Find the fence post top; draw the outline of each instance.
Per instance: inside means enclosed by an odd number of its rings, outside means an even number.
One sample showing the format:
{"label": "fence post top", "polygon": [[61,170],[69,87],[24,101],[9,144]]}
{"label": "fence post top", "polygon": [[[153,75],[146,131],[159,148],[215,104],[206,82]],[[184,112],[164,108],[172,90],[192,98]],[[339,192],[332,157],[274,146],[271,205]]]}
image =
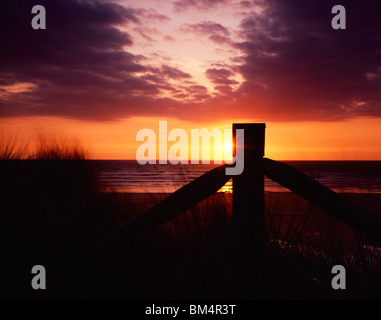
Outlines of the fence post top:
{"label": "fence post top", "polygon": [[264,129],[266,127],[266,123],[233,123],[233,128],[245,129],[246,128],[253,128]]}

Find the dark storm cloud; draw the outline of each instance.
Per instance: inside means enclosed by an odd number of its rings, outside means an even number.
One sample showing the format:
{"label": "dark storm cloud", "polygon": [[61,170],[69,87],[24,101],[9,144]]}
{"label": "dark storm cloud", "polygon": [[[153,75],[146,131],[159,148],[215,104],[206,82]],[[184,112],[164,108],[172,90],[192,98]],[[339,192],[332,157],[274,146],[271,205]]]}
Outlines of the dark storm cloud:
{"label": "dark storm cloud", "polygon": [[193,100],[198,101],[210,99],[211,97],[206,87],[199,85],[194,84],[181,88],[186,92],[187,92],[186,96],[182,98],[187,98]]}
{"label": "dark storm cloud", "polygon": [[[134,43],[129,35],[121,31],[116,27],[132,23],[139,24],[141,14],[147,15],[147,10],[127,8],[113,3],[100,1],[76,1],[72,0],[40,1],[39,4],[44,5],[47,12],[47,30],[33,30],[31,24],[33,3],[19,0],[3,2],[1,13],[1,24],[3,49],[1,55],[0,82],[2,86],[9,86],[28,83],[33,85],[32,90],[10,94],[0,90],[0,116],[54,115],[84,119],[107,120],[137,114],[157,112],[161,101],[166,102],[161,111],[165,112],[173,103],[154,97],[164,88],[170,88],[164,83],[157,84],[135,74],[149,74],[153,69],[142,64],[147,58],[124,51]],[[169,78],[188,78],[191,76],[170,66],[163,66],[158,72]],[[154,101],[156,107],[150,108]]]}
{"label": "dark storm cloud", "polygon": [[209,68],[206,72],[206,77],[215,85],[214,88],[215,91],[223,95],[230,96],[233,92],[233,88],[230,86],[234,85],[237,85],[238,83],[235,79],[229,79],[235,75],[231,70],[224,68]]}
{"label": "dark storm cloud", "polygon": [[[170,80],[178,80],[183,81],[184,79],[188,79],[192,78],[190,74],[184,72],[176,68],[167,65],[163,65],[159,68],[155,67],[146,68],[150,71],[143,74],[140,78],[148,81],[154,84],[155,88],[172,92],[174,94],[179,94],[183,91],[171,85]],[[149,110],[151,106],[147,106]]]}
{"label": "dark storm cloud", "polygon": [[344,5],[347,13],[347,30],[333,30],[331,24],[333,3],[329,1],[309,0],[296,0],[291,3],[278,0],[267,0],[263,14],[252,13],[241,22],[241,35],[247,40],[235,45],[246,54],[241,69],[242,74],[246,80],[238,92],[245,103],[253,106],[253,113],[261,114],[272,113],[271,118],[279,118],[279,120],[304,119],[333,120],[361,115],[374,116],[381,116],[381,24],[380,20],[381,2],[372,0],[358,1],[345,1]]}
{"label": "dark storm cloud", "polygon": [[206,75],[208,79],[210,79],[212,83],[220,85],[231,85],[238,84],[238,82],[232,79],[228,79],[233,76],[235,76],[233,72],[227,69],[221,69],[211,68],[206,71]]}
{"label": "dark storm cloud", "polygon": [[156,67],[151,67],[147,68],[147,72],[144,75],[140,76],[140,80],[141,79],[147,80],[156,84],[161,87],[164,85],[169,85],[169,81],[172,80],[181,80],[188,79],[192,78],[190,74],[184,72],[177,68],[171,67],[167,65],[162,65],[160,68]]}
{"label": "dark storm cloud", "polygon": [[[104,1],[80,1],[70,0],[38,1],[47,9],[47,30],[33,30],[31,26],[31,8],[35,4],[25,0],[6,0],[1,3],[0,20],[2,49],[0,63],[0,117],[38,115],[60,116],[80,119],[99,120],[117,119],[137,115],[176,116],[183,119],[253,118],[266,121],[333,120],[359,116],[381,116],[381,25],[379,17],[381,6],[380,1],[366,0],[362,1],[346,0],[347,30],[333,30],[331,24],[333,3],[329,1],[309,0],[295,0],[291,3],[279,0],[244,1],[241,6],[247,10],[239,29],[243,42],[233,44],[243,55],[231,58],[232,64],[238,67],[211,64],[205,73],[217,93],[212,97],[206,88],[190,81],[191,75],[169,65],[150,66],[148,58],[128,52],[133,44],[133,39],[117,27],[133,24],[145,28],[144,19],[158,13],[144,9],[135,9]],[[221,25],[210,21],[190,25],[214,42],[229,42],[229,31]],[[219,3],[212,1],[176,1],[178,8],[207,6],[211,9]],[[6,91],[4,87],[21,83],[32,84],[30,88],[16,94]],[[233,90],[237,85],[234,76],[239,71],[245,80],[238,90]],[[253,4],[262,6],[262,13],[250,12]],[[164,92],[175,98],[160,98]],[[160,20],[169,21],[164,17],[155,17]]]}

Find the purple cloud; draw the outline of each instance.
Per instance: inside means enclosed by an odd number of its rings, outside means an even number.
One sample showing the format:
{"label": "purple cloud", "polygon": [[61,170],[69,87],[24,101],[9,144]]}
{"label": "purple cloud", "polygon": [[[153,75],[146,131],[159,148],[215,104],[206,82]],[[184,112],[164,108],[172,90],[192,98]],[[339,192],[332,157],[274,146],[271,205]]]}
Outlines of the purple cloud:
{"label": "purple cloud", "polygon": [[206,74],[207,78],[211,80],[213,84],[224,85],[231,85],[238,84],[238,82],[229,78],[235,75],[234,74],[233,72],[227,69],[221,69],[211,68],[206,71]]}
{"label": "purple cloud", "polygon": [[224,4],[228,3],[228,0],[178,0],[174,2],[174,6],[175,10],[180,11],[187,10],[191,8],[193,8],[199,10],[206,10],[211,9]]}
{"label": "purple cloud", "polygon": [[[150,113],[150,105],[158,106],[161,102],[166,103],[161,110],[164,111],[172,105],[165,100],[155,98],[163,88],[171,88],[164,82],[158,84],[136,74],[149,74],[153,68],[142,64],[147,58],[129,53],[125,49],[133,44],[131,37],[117,27],[131,23],[139,24],[142,10],[123,7],[114,3],[91,1],[59,0],[53,2],[45,1],[40,2],[47,10],[47,29],[39,31],[31,29],[30,22],[32,17],[30,1],[7,1],[1,21],[1,29],[5,30],[3,40],[7,48],[1,52],[1,60],[0,83],[4,86],[12,86],[22,83],[32,83],[32,89],[14,94],[0,94],[0,113],[1,117],[14,116],[47,115],[63,116],[74,118],[101,120],[113,119],[136,114]],[[159,71],[167,77],[178,78],[189,78],[189,75],[171,67],[165,66]]]}
{"label": "purple cloud", "polygon": [[217,35],[228,36],[230,32],[229,31],[228,29],[221,25],[221,24],[210,21],[200,23],[196,24],[186,24],[183,26],[183,30],[201,35]]}
{"label": "purple cloud", "polygon": [[[279,0],[261,1],[263,12],[247,12],[240,25],[241,42],[231,44],[243,54],[231,59],[233,65],[239,64],[238,69],[226,64],[210,65],[205,74],[219,94],[212,97],[206,88],[192,81],[191,75],[176,67],[169,61],[160,66],[152,66],[149,59],[141,55],[132,54],[133,38],[119,27],[131,24],[141,30],[148,15],[159,15],[159,13],[143,9],[127,8],[112,2],[63,0],[38,2],[47,8],[47,29],[38,31],[31,29],[31,3],[26,0],[5,0],[0,19],[3,48],[0,61],[0,117],[44,115],[96,120],[108,120],[137,115],[172,116],[184,119],[222,119],[227,117],[260,119],[264,121],[337,120],[359,116],[381,116],[381,26],[379,18],[381,3],[375,0],[354,1],[346,0],[347,30],[335,30],[331,29],[332,3],[315,0],[294,0],[292,4]],[[230,31],[220,24],[209,21],[190,25],[189,29],[219,44],[229,41]],[[178,7],[184,8],[220,5],[212,1],[176,1]],[[13,94],[4,88],[21,84],[31,84],[29,89]],[[245,80],[238,89],[233,90],[238,84],[234,77],[238,71]],[[159,98],[163,91],[170,93],[172,98]],[[241,7],[249,8],[252,3],[244,2]],[[168,19],[158,17],[151,19]]]}
{"label": "purple cloud", "polygon": [[231,39],[228,37],[223,36],[219,35],[211,35],[209,38],[209,40],[217,44],[222,45],[231,45],[232,43]]}
{"label": "purple cloud", "polygon": [[325,3],[315,0],[296,0],[292,5],[279,0],[267,0],[263,14],[253,13],[241,22],[241,35],[247,40],[235,45],[246,54],[241,68],[241,72],[246,81],[239,91],[246,104],[254,105],[258,114],[267,114],[269,109],[274,113],[270,118],[287,119],[332,120],[364,115],[373,116],[381,116],[381,71],[380,67],[381,55],[381,25],[379,21],[380,2],[369,0],[360,3],[356,1],[345,1],[348,26],[346,30],[332,30],[331,25],[331,13],[332,3]]}
{"label": "purple cloud", "polygon": [[180,70],[180,69],[164,65],[161,69],[162,74],[169,78],[174,79],[187,79],[191,78],[191,75]]}

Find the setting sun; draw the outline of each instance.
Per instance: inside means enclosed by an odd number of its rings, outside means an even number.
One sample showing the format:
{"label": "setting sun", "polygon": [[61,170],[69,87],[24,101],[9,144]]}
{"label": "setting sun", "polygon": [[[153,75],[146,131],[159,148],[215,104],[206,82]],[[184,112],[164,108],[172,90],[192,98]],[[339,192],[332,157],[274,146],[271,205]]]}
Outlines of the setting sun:
{"label": "setting sun", "polygon": [[233,145],[232,142],[225,142],[223,147],[224,151],[224,159],[225,161],[229,161],[232,160],[233,149]]}

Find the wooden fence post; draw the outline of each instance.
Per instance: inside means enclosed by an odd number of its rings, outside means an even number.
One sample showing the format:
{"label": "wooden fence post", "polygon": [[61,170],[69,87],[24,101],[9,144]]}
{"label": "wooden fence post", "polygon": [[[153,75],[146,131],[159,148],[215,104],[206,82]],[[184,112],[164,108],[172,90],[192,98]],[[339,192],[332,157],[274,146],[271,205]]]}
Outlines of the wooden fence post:
{"label": "wooden fence post", "polygon": [[233,123],[234,157],[236,149],[243,146],[236,145],[236,129],[244,129],[244,171],[239,175],[233,176],[233,214],[232,221],[233,233],[240,246],[261,250],[264,244],[265,236],[265,214],[264,191],[264,175],[262,161],[264,156],[265,138],[265,123]]}

